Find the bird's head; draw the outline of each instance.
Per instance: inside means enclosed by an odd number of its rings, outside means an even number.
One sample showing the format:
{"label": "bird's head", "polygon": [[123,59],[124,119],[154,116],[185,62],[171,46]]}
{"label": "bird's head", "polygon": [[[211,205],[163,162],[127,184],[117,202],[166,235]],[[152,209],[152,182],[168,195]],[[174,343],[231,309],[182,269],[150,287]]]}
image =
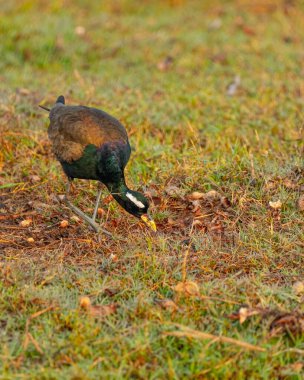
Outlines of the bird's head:
{"label": "bird's head", "polygon": [[147,225],[155,232],[156,228],[155,222],[153,220],[150,216],[148,211],[149,207],[149,203],[148,200],[142,193],[128,189],[122,193],[118,194],[112,194],[121,206],[128,212],[136,217],[140,218]]}

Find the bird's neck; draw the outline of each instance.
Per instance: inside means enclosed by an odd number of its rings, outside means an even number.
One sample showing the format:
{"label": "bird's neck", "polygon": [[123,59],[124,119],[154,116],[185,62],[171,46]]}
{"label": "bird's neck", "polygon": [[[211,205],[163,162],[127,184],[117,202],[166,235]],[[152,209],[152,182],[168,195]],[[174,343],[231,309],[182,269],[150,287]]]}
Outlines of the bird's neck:
{"label": "bird's neck", "polygon": [[126,194],[126,193],[131,191],[126,184],[124,178],[121,178],[120,181],[113,183],[108,183],[107,186],[110,192],[113,196],[115,199],[124,197]]}

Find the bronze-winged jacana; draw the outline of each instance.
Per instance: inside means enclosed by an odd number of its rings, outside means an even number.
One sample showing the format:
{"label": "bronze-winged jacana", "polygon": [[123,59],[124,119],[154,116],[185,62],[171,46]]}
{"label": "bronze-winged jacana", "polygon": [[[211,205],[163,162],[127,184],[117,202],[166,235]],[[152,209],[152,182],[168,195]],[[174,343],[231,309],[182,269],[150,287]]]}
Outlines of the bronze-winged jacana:
{"label": "bronze-winged jacana", "polygon": [[129,189],[125,181],[124,170],[130,157],[131,151],[127,133],[123,125],[116,119],[102,110],[84,106],[71,106],[65,105],[65,97],[60,95],[51,110],[41,105],[40,107],[49,111],[50,124],[48,130],[48,134],[52,143],[53,151],[68,178],[68,182],[64,201],[73,211],[91,225],[97,233],[100,230],[107,234],[111,234],[107,231],[99,228],[95,220],[101,195],[101,188],[98,193],[92,218],[85,214],[77,207],[70,203],[68,199],[71,181],[76,178],[81,179],[97,180],[106,186],[116,201],[129,213],[143,220],[152,230],[156,231],[155,223],[148,214],[149,202],[143,194]]}

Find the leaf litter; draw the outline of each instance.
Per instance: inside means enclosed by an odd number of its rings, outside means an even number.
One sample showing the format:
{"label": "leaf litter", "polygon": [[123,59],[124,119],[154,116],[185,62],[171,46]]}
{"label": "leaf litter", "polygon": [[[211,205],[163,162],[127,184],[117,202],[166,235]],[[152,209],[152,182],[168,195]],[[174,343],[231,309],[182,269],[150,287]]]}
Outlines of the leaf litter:
{"label": "leaf litter", "polygon": [[112,314],[116,313],[116,312],[118,308],[118,304],[117,303],[113,303],[108,305],[97,305],[93,306],[89,297],[85,296],[84,296],[80,298],[79,302],[80,308],[84,310],[88,315],[92,317],[101,319]]}
{"label": "leaf litter", "polygon": [[285,333],[290,333],[295,336],[304,334],[304,313],[299,312],[296,308],[293,312],[283,312],[279,310],[257,307],[242,306],[235,312],[226,317],[232,320],[238,320],[242,324],[249,318],[253,316],[259,316],[263,319],[267,318],[272,317],[269,327],[270,337],[273,337]]}

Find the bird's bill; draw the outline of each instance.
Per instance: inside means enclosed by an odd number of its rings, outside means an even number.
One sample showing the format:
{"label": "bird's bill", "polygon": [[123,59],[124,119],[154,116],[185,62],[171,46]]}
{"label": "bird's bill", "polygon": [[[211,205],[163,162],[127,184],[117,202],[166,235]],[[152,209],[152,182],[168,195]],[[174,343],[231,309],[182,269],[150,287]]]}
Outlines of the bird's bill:
{"label": "bird's bill", "polygon": [[154,221],[152,219],[148,214],[145,214],[141,216],[142,221],[155,232],[157,231],[156,225]]}

